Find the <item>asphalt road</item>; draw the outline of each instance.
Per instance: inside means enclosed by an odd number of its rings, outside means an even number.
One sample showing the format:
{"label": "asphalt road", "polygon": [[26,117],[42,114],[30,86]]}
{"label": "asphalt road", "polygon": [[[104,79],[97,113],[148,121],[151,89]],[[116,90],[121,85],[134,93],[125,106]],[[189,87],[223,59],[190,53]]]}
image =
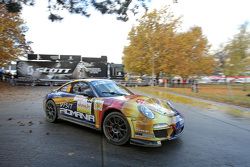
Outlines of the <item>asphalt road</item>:
{"label": "asphalt road", "polygon": [[[243,167],[250,167],[250,120],[246,118],[234,117],[219,111],[201,109],[180,104],[175,104],[185,117],[185,130],[181,137],[177,140],[164,142],[162,147],[156,148],[145,148],[132,145],[116,146],[107,143],[102,133],[83,127],[62,121],[55,124],[46,122],[42,106],[42,97],[49,91],[50,87],[32,87],[33,97],[28,93],[23,92],[21,98],[13,93],[8,95],[14,97],[5,99],[2,93],[0,104],[0,166],[3,167],[47,167],[51,166],[70,167],[86,166],[90,167],[131,166],[143,166],[147,167],[166,166],[188,166],[192,167],[211,166],[232,167],[236,166]],[[22,93],[22,86],[17,89],[21,89],[18,93]],[[8,91],[3,92],[7,95]]]}

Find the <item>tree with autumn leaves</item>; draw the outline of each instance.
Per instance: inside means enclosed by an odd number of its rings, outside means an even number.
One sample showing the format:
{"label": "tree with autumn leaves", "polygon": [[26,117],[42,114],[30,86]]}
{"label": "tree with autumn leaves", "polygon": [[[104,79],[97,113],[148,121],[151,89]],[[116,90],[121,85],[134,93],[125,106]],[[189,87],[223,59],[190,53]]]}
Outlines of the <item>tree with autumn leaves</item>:
{"label": "tree with autumn leaves", "polygon": [[[91,7],[103,14],[115,15],[118,20],[127,21],[129,18],[129,14],[131,14],[136,15],[142,8],[146,10],[148,9],[147,4],[148,4],[150,0],[96,0],[44,0],[48,2],[48,6],[47,6],[49,13],[50,13],[48,18],[52,21],[56,21],[64,19],[63,18],[60,13],[61,10],[65,10],[69,12],[69,13],[82,15],[88,17],[90,17],[92,12]],[[11,12],[20,12],[22,9],[22,5],[27,5],[34,6],[38,0],[0,0],[0,4],[2,4],[6,5],[8,11]]]}
{"label": "tree with autumn leaves", "polygon": [[23,25],[25,25],[23,21],[20,17],[20,13],[12,13],[7,11],[5,5],[1,4],[0,5],[0,66],[2,66],[11,61],[16,59],[20,56],[23,56],[26,52],[30,51],[30,48],[26,42],[24,33],[26,29]]}
{"label": "tree with autumn leaves", "polygon": [[248,30],[247,32],[248,23],[245,23],[240,26],[239,31],[227,44],[223,49],[223,50],[225,53],[225,65],[223,69],[223,71],[226,76],[243,75],[244,75],[245,72],[249,71],[250,67],[250,33]]}
{"label": "tree with autumn leaves", "polygon": [[250,33],[248,30],[249,23],[245,21],[239,28],[238,33],[234,35],[232,39],[228,40],[229,41],[225,44],[220,46],[220,47],[217,51],[214,56],[217,60],[217,67],[216,71],[220,73],[222,73],[226,76],[235,76],[250,75],[249,70],[250,72]]}
{"label": "tree with autumn leaves", "polygon": [[178,75],[184,78],[191,76],[207,75],[212,73],[215,65],[212,57],[208,53],[209,46],[206,37],[204,36],[200,27],[193,27],[185,32],[178,32],[181,23],[179,18],[175,18],[173,14],[167,8],[158,11],[156,10],[145,14],[139,22],[138,26],[133,27],[129,33],[128,37],[130,44],[124,48],[124,52],[123,61],[126,71],[141,74],[158,75],[161,73],[165,73],[169,77]]}

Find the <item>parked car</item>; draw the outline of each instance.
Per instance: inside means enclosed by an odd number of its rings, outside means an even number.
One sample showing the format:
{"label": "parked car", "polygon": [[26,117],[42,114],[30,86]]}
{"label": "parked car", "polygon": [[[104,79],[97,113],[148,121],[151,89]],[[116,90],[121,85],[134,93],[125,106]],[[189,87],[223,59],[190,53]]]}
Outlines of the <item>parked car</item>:
{"label": "parked car", "polygon": [[102,131],[109,142],[116,145],[122,145],[130,141],[130,143],[138,145],[155,147],[160,146],[162,141],[175,139],[183,132],[184,126],[184,118],[173,106],[169,101],[134,94],[126,88],[110,80],[102,79],[83,79],[70,82],[66,84],[46,95],[44,102],[44,108],[47,120],[54,123],[57,119],[61,119]]}
{"label": "parked car", "polygon": [[239,78],[234,80],[235,83],[250,83],[250,77],[246,78],[248,77],[244,78]]}

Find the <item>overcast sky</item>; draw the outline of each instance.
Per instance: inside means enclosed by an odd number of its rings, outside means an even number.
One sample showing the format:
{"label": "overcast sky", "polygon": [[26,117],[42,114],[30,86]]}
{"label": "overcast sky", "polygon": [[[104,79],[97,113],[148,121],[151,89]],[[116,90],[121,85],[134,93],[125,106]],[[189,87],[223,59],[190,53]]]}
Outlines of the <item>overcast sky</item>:
{"label": "overcast sky", "polygon": [[[27,40],[32,41],[32,48],[35,53],[42,54],[63,54],[80,55],[88,57],[100,57],[102,54],[108,56],[108,62],[121,63],[122,61],[123,49],[126,44],[128,44],[127,37],[128,33],[133,25],[135,24],[135,18],[131,18],[128,22],[117,21],[114,16],[102,15],[96,12],[92,13],[92,17],[88,18],[81,16],[68,14],[65,12],[63,21],[59,22],[52,22],[48,20],[47,0],[36,0],[37,2],[35,7],[24,7],[22,13],[23,18],[29,28],[26,36]],[[150,0],[152,1],[149,5],[150,9],[156,8],[159,9],[165,5],[169,5],[176,16],[182,16],[182,30],[184,31],[193,26],[201,26],[211,45],[213,50],[217,49],[221,43],[225,43],[236,34],[240,25],[247,21],[250,22],[250,0],[178,0],[178,3],[173,3],[173,0]]]}

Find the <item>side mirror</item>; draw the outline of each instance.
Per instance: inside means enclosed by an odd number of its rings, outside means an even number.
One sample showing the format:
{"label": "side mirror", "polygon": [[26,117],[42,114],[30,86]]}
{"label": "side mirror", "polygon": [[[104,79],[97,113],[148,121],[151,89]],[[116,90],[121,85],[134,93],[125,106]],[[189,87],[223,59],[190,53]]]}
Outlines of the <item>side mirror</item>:
{"label": "side mirror", "polygon": [[83,94],[84,96],[93,97],[95,97],[95,95],[93,91],[89,89],[85,90],[84,89]]}
{"label": "side mirror", "polygon": [[55,89],[51,91],[51,93],[55,93],[59,90]]}

